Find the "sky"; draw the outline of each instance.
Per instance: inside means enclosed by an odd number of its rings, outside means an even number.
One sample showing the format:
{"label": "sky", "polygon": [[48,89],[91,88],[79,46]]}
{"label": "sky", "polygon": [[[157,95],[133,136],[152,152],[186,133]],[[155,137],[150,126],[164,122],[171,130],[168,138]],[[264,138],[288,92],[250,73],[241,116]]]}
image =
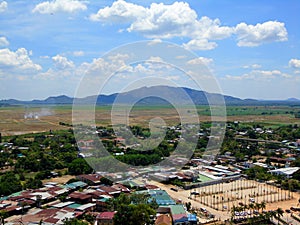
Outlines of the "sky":
{"label": "sky", "polygon": [[[143,81],[144,76],[158,77],[157,83],[164,79],[177,85],[200,89],[190,82],[188,68],[182,72],[170,58],[183,58],[192,53],[196,58],[185,62],[192,67],[198,62],[208,68],[210,74],[216,81],[222,93],[240,98],[275,99],[300,98],[300,0],[245,0],[241,1],[231,0],[216,1],[210,0],[178,1],[97,0],[91,1],[70,0],[28,1],[0,1],[0,99],[9,99],[13,98],[23,100],[40,99],[61,95],[75,96],[82,82],[89,80],[85,90],[97,90],[101,87],[101,91],[106,94],[117,92],[125,89],[129,85],[140,80],[139,85],[149,85],[148,80]],[[202,90],[213,91],[205,83],[205,72],[200,70],[194,75],[203,80]],[[178,50],[178,54],[167,50],[167,46],[175,45],[183,50]],[[150,48],[136,44],[144,40]],[[108,73],[111,77],[110,82],[104,83]],[[145,55],[140,60],[133,55]],[[87,91],[81,93],[82,96],[91,94]]]}

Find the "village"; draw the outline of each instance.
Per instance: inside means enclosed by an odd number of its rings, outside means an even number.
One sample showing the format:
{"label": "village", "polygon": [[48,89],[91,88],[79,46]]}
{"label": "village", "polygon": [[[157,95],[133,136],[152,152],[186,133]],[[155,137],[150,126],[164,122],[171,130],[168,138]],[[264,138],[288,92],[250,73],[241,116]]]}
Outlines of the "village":
{"label": "village", "polygon": [[[85,161],[94,156],[85,154],[95,146],[94,140],[81,140],[76,143],[72,136],[71,130],[58,133],[51,131],[45,134],[35,134],[34,138],[28,134],[21,137],[14,137],[11,143],[8,137],[3,137],[1,144],[1,154],[14,159],[1,163],[3,172],[11,170],[24,173],[33,170],[25,160],[31,157],[32,151],[43,151],[44,155],[37,162],[47,164],[54,150],[63,154],[57,156],[56,160],[63,160],[68,151],[72,152],[72,156],[65,165],[68,169],[58,170],[54,164],[52,170],[41,177],[25,179],[27,186],[21,181],[22,187],[17,191],[6,195],[2,194],[0,206],[2,220],[7,224],[65,224],[69,221],[79,220],[97,224],[113,224],[117,212],[112,205],[113,200],[129,196],[144,196],[146,205],[151,202],[155,203],[153,207],[155,213],[147,215],[150,219],[149,224],[207,224],[233,222],[237,224],[250,219],[262,219],[262,215],[279,224],[299,224],[299,164],[300,140],[296,139],[284,140],[279,135],[282,130],[272,130],[268,128],[259,128],[245,127],[234,122],[228,125],[224,143],[221,152],[214,159],[201,157],[202,149],[208,139],[209,129],[203,128],[198,132],[199,138],[198,145],[194,155],[182,169],[178,170],[170,166],[162,168],[154,166],[151,171],[134,169],[124,177],[117,173],[91,170]],[[116,137],[112,130],[101,127],[97,129],[97,134],[109,146],[115,158],[137,153],[131,151],[132,145],[127,146],[124,138]],[[175,143],[180,139],[182,132],[180,126],[168,127],[167,140],[164,144],[168,147],[166,155],[171,154]],[[137,136],[145,138],[150,130],[134,127]],[[37,185],[28,185],[36,179],[42,182]],[[40,144],[38,148],[34,150],[33,146],[34,140]],[[229,151],[227,145],[234,144],[235,148]],[[298,127],[287,128],[295,132],[299,131]],[[276,137],[276,140],[264,139],[260,137]],[[253,155],[247,155],[254,148]],[[243,154],[243,158],[236,153]],[[54,140],[59,143],[54,145]],[[37,171],[43,171],[42,167]]]}

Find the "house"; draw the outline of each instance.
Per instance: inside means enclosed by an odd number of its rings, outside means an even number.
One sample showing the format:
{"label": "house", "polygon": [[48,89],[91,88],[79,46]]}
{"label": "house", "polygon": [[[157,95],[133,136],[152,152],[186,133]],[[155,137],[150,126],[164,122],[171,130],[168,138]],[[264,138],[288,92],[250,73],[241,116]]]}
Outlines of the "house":
{"label": "house", "polygon": [[98,191],[109,194],[110,195],[114,196],[118,196],[121,192],[121,191],[114,188],[110,186],[108,186],[102,185],[98,187],[97,190]]}
{"label": "house", "polygon": [[99,180],[103,177],[97,174],[83,174],[81,175],[77,175],[76,178],[81,181],[87,183],[91,186],[98,185],[102,182]]}
{"label": "house", "polygon": [[99,213],[96,218],[97,222],[98,225],[111,225],[115,224],[113,222],[113,218],[116,212],[101,212],[103,213]]}
{"label": "house", "polygon": [[184,208],[183,205],[179,204],[177,205],[170,205],[170,210],[173,222],[174,225],[182,225],[189,224],[188,220],[188,216],[187,213]]}
{"label": "house", "polygon": [[269,172],[276,175],[281,175],[288,179],[291,178],[292,178],[293,174],[297,172],[300,168],[300,167],[290,167],[286,168],[283,168],[272,170]]}
{"label": "house", "polygon": [[79,211],[80,212],[84,212],[93,211],[96,207],[96,203],[88,203],[83,205],[82,205],[76,208],[75,211],[75,212]]}
{"label": "house", "polygon": [[73,182],[65,185],[66,188],[76,190],[80,188],[83,188],[87,186],[87,183],[80,181],[75,181],[77,182]]}
{"label": "house", "polygon": [[80,192],[74,192],[68,195],[68,199],[69,201],[73,201],[77,203],[82,204],[90,203],[92,200],[92,196],[88,194]]}
{"label": "house", "polygon": [[171,214],[162,214],[158,216],[157,217],[157,218],[155,222],[155,225],[172,225],[172,219],[170,215]]}
{"label": "house", "polygon": [[130,189],[123,185],[118,183],[117,183],[113,185],[112,184],[112,188],[116,189],[117,190],[124,193],[130,193]]}
{"label": "house", "polygon": [[198,222],[197,218],[198,217],[194,214],[188,213],[188,221],[190,225],[197,225],[197,220]]}

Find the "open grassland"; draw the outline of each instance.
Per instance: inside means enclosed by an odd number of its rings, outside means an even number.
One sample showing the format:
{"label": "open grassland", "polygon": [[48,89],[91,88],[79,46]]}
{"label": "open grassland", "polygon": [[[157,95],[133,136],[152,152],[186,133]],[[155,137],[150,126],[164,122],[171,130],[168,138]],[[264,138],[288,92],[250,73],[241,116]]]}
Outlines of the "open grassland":
{"label": "open grassland", "polygon": [[[38,106],[26,107],[22,106],[8,107],[0,107],[0,132],[4,135],[11,135],[36,132],[63,129],[69,129],[69,127],[59,123],[72,124],[72,105],[56,106]],[[300,111],[300,107],[282,106],[229,106],[227,109],[227,121],[240,121],[244,123],[252,123],[256,122],[271,127],[276,127],[289,124],[300,124],[300,119],[295,118],[294,113]],[[180,121],[177,110],[170,106],[136,106],[129,112],[129,119],[130,125],[135,125],[148,126],[150,120],[156,117],[159,117],[163,119],[167,125],[173,125],[178,124]],[[111,124],[111,106],[97,106],[95,112],[95,120],[97,125],[103,125],[105,126]],[[199,106],[197,109],[199,116],[199,120],[202,122],[211,120],[210,115],[210,110],[208,106]],[[87,108],[83,107],[80,111],[83,117],[91,113]]]}

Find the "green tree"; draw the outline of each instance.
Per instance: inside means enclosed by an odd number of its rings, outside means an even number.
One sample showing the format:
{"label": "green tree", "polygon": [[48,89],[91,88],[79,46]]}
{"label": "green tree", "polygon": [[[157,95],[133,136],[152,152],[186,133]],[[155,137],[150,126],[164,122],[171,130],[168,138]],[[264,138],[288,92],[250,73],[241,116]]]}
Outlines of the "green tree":
{"label": "green tree", "polygon": [[5,223],[5,220],[8,216],[7,212],[2,210],[0,212],[0,221],[2,225],[6,224]]}
{"label": "green tree", "polygon": [[7,172],[1,177],[0,182],[0,195],[8,195],[12,193],[17,192],[21,190],[22,190],[22,186],[19,180],[15,175],[13,172]]}
{"label": "green tree", "polygon": [[75,218],[71,219],[68,219],[68,218],[64,220],[63,224],[66,225],[89,225],[89,223],[87,222],[81,221]]}
{"label": "green tree", "polygon": [[68,169],[69,173],[73,175],[86,174],[91,173],[93,170],[84,159],[80,158],[78,158],[74,160],[69,164]]}

